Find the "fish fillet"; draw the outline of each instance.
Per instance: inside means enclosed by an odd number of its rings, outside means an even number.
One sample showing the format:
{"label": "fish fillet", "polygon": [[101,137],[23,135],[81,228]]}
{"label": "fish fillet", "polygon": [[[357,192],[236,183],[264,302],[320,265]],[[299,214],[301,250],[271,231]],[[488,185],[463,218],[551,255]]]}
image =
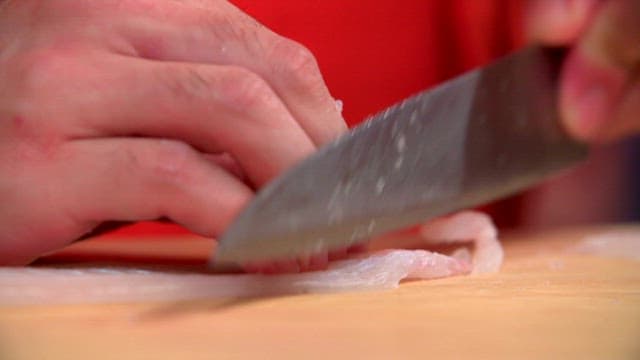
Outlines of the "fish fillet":
{"label": "fish fillet", "polygon": [[502,257],[502,250],[497,240],[495,228],[487,216],[473,212],[464,212],[445,218],[439,219],[422,227],[422,236],[428,244],[442,243],[473,242],[474,246],[473,256],[458,251],[453,257],[425,250],[384,250],[330,263],[326,270],[302,273],[274,275],[254,274],[226,274],[170,271],[159,269],[103,268],[0,267],[0,305],[75,304],[99,303],[164,302],[219,298],[230,298],[268,296],[289,294],[335,292],[388,289],[397,287],[402,279],[432,279],[465,274],[498,271]]}

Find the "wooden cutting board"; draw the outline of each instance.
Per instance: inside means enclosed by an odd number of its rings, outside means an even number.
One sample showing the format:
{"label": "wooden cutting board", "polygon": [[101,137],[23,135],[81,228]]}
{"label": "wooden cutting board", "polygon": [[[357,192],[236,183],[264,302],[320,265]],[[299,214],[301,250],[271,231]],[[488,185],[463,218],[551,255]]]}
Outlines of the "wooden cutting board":
{"label": "wooden cutting board", "polygon": [[[217,300],[175,304],[166,303],[0,308],[0,359],[199,359],[254,358],[382,359],[397,358],[436,359],[486,358],[531,359],[640,359],[640,261],[578,253],[570,250],[586,236],[611,231],[621,231],[621,226],[545,233],[503,236],[507,257],[501,274],[404,283],[399,289],[388,291],[321,295],[317,294],[235,302]],[[185,237],[169,239],[147,239],[135,241],[89,241],[67,251],[67,255],[88,252],[121,259],[133,255],[155,262],[170,253],[184,261],[198,263],[210,250],[212,244],[201,239]],[[640,242],[640,226],[624,228],[636,234]]]}

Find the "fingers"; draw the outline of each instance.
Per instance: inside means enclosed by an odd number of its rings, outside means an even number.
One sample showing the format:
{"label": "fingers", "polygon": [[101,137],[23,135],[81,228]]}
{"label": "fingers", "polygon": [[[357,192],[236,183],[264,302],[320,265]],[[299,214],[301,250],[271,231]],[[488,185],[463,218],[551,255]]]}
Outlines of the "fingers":
{"label": "fingers", "polygon": [[576,40],[588,25],[590,20],[593,16],[599,4],[600,0],[529,0],[528,7],[526,14],[526,22],[525,26],[527,35],[532,41],[545,43],[551,45],[566,45]]}
{"label": "fingers", "polygon": [[564,66],[564,72],[561,79],[561,87],[560,106],[565,126],[572,135],[579,139],[590,141],[603,141],[610,138],[611,134],[604,134],[612,131],[613,126],[618,126],[617,113],[616,107],[622,100],[627,79],[627,70],[602,64],[595,61],[589,56],[585,54],[583,49],[577,48],[571,53]]}
{"label": "fingers", "polygon": [[580,43],[584,51],[595,60],[627,69],[637,65],[640,59],[640,2],[633,0],[611,0],[604,3],[600,11]]}
{"label": "fingers", "polygon": [[[317,145],[332,139],[346,129],[335,103],[329,94],[312,55],[302,47],[269,31],[225,1],[169,1],[160,3],[150,0],[110,1],[89,6],[84,2],[52,1],[46,9],[62,16],[67,13],[78,15],[70,21],[78,32],[84,33],[85,18],[96,18],[95,28],[110,27],[104,32],[123,36],[136,47],[122,45],[122,38],[108,40],[109,51],[117,53],[107,55],[102,48],[82,48],[73,53],[76,46],[50,46],[36,52],[45,52],[45,68],[28,76],[36,93],[51,105],[47,110],[29,109],[45,119],[75,117],[77,121],[71,137],[86,137],[139,135],[178,138],[208,153],[227,152],[238,162],[254,185],[260,186],[314,151]],[[123,64],[105,64],[115,58],[139,63],[128,71]],[[101,11],[111,21],[107,24],[96,17]],[[160,61],[140,60],[137,55]],[[66,86],[59,87],[62,75]],[[50,86],[46,89],[41,84],[48,81]]]}
{"label": "fingers", "polygon": [[605,141],[618,138],[640,130],[640,84],[638,76],[640,69],[640,2],[629,0],[619,0],[604,3],[589,29],[584,34],[566,62],[563,74],[560,103],[566,125],[570,132],[578,138],[591,141]]}
{"label": "fingers", "polygon": [[125,136],[138,135],[179,139],[209,153],[227,152],[236,160],[253,184],[260,186],[314,151],[316,147],[267,83],[257,75],[239,67],[150,61],[123,57],[118,61],[104,66],[111,68],[108,79],[92,79],[82,86],[98,83],[109,84],[101,88],[100,97],[68,96],[61,97],[72,103],[67,107],[74,110],[83,109],[76,117],[76,127],[84,130],[76,132],[76,137]]}
{"label": "fingers", "polygon": [[[269,31],[224,0],[190,0],[168,1],[142,0],[116,0],[94,1],[8,1],[3,31],[12,36],[0,40],[10,45],[1,53],[5,71],[0,73],[6,89],[3,114],[10,120],[6,144],[14,141],[19,147],[6,146],[5,153],[30,161],[19,164],[21,178],[9,176],[10,184],[2,189],[14,196],[10,213],[0,216],[6,228],[0,247],[11,248],[20,261],[69,242],[104,220],[132,221],[168,217],[204,235],[221,232],[252,195],[250,187],[215,164],[233,169],[240,165],[239,175],[246,174],[253,185],[262,185],[315,150],[316,146],[333,138],[346,128],[324,83],[314,57],[304,48]],[[228,154],[227,158],[204,156],[194,149],[215,155]],[[162,142],[152,138],[172,138]]]}
{"label": "fingers", "polygon": [[49,155],[46,162],[40,163],[34,159],[23,159],[22,164],[32,163],[38,166],[21,166],[2,182],[4,193],[3,200],[9,205],[0,220],[4,230],[0,237],[0,264],[26,264],[44,253],[59,249],[86,234],[106,220],[129,221],[169,218],[205,236],[214,236],[222,232],[253,195],[252,191],[244,184],[187,145],[178,141],[140,138],[103,138],[105,139],[75,140],[66,143]]}
{"label": "fingers", "polygon": [[315,58],[309,50],[294,41],[281,37],[262,26],[228,2],[214,1],[204,4],[200,1],[190,1],[175,5],[174,14],[170,19],[157,16],[146,21],[130,22],[123,22],[120,26],[127,39],[132,42],[139,55],[155,60],[206,63],[224,65],[233,65],[243,67],[257,74],[267,82],[292,115],[316,145],[326,143],[343,133],[347,128],[325,84]]}
{"label": "fingers", "polygon": [[210,162],[215,165],[220,167],[237,178],[239,180],[246,184],[250,183],[250,181],[240,166],[234,158],[227,153],[221,153],[217,154],[203,154],[206,160]]}
{"label": "fingers", "polygon": [[134,221],[155,219],[166,217],[198,233],[208,236],[218,235],[252,197],[252,191],[230,174],[217,167],[188,145],[177,141],[139,138],[75,140],[65,145],[65,161],[59,166],[79,175],[60,179],[57,185],[58,200],[61,208],[66,209],[81,227],[90,227],[107,220]]}

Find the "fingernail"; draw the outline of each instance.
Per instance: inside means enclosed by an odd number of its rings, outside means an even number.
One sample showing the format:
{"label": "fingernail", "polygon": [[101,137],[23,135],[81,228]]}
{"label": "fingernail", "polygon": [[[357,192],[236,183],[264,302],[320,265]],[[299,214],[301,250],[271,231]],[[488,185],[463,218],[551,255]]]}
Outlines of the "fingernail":
{"label": "fingernail", "polygon": [[624,75],[619,69],[599,64],[579,49],[573,50],[566,62],[563,73],[560,104],[563,120],[570,133],[582,140],[597,140],[606,136],[607,131],[613,124],[614,116],[613,112],[624,84]]}

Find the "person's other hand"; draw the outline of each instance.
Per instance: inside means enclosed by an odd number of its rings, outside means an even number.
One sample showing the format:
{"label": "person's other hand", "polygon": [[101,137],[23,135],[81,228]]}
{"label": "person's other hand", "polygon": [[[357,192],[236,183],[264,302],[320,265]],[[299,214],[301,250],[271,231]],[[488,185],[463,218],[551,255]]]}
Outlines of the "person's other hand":
{"label": "person's other hand", "polygon": [[[22,264],[71,242],[107,220],[134,221],[167,217],[207,237],[219,234],[253,195],[253,191],[347,128],[327,89],[312,54],[307,49],[268,30],[224,0],[9,0],[0,2],[0,203],[0,264]],[[230,168],[240,167],[246,182]],[[227,157],[219,162],[211,157]]]}
{"label": "person's other hand", "polygon": [[571,45],[572,49],[564,66],[561,81],[560,105],[563,119],[567,128],[575,137],[592,142],[608,141],[640,132],[640,0],[531,0],[527,15],[527,32],[532,40],[552,45]]}

